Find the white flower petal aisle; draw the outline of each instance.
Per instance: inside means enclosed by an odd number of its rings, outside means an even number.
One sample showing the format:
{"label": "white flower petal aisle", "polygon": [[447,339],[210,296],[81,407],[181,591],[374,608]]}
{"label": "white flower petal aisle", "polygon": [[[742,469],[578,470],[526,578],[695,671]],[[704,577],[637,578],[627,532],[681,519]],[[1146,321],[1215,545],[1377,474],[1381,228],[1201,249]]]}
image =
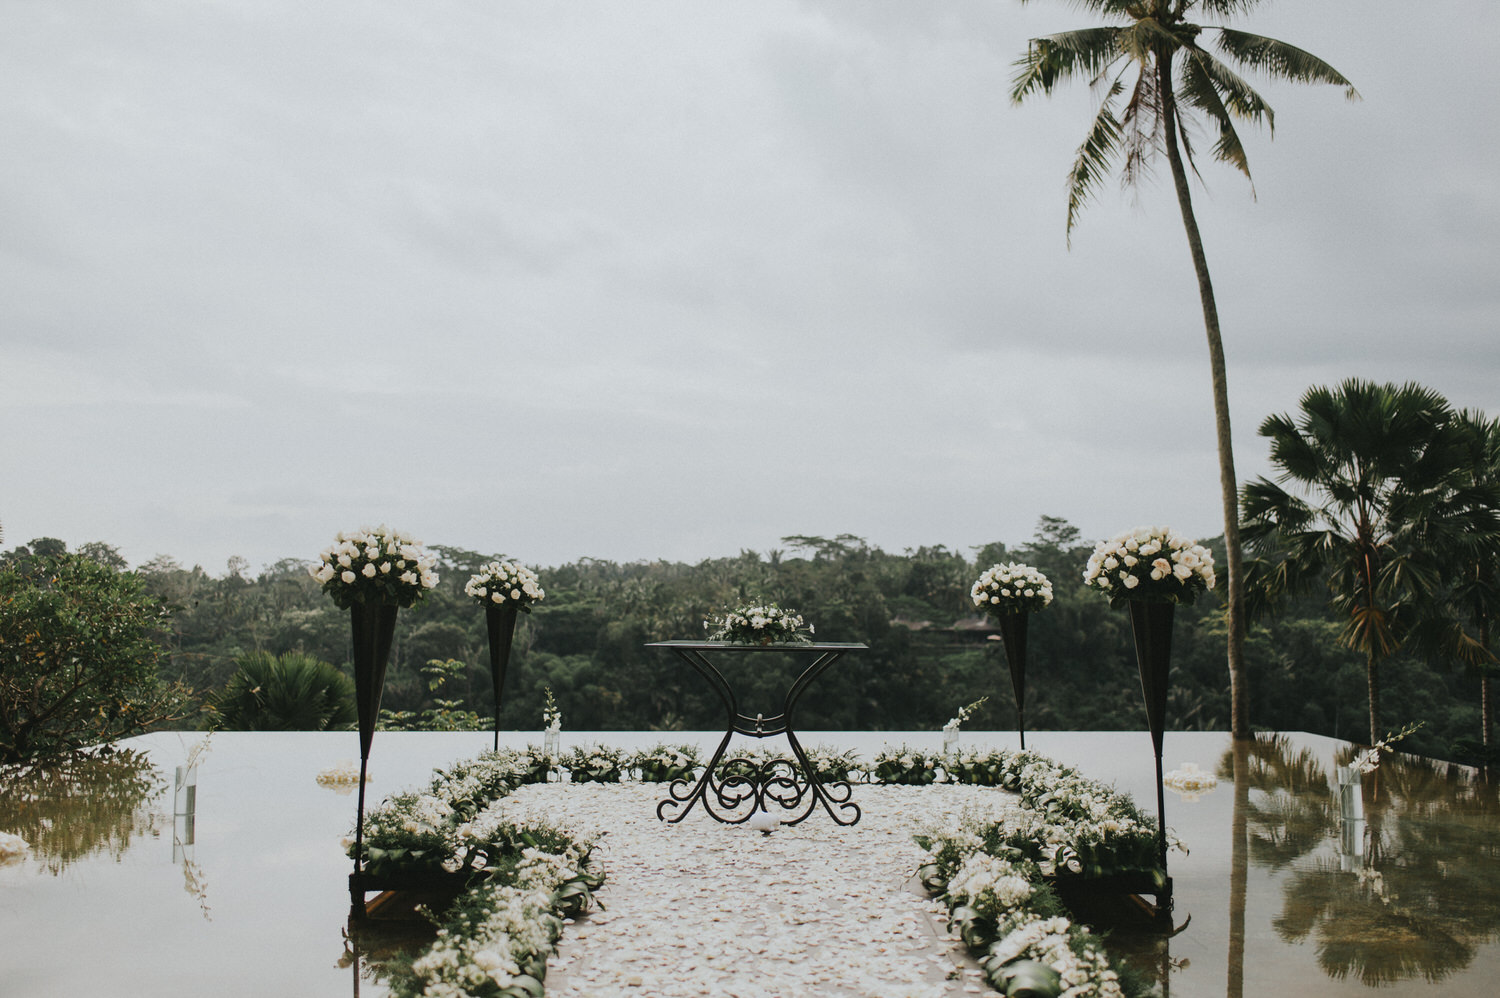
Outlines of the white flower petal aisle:
{"label": "white flower petal aisle", "polygon": [[546,784],[519,788],[511,803],[552,823],[605,831],[595,853],[610,879],[600,898],[607,907],[569,925],[549,966],[548,998],[723,996],[747,998],[794,995],[934,998],[986,992],[980,971],[947,928],[947,911],[939,900],[927,896],[912,874],[928,856],[911,840],[916,827],[932,821],[955,821],[967,807],[1012,797],[991,787],[866,786],[861,790],[869,802],[864,821],[850,829],[814,819],[764,836],[748,828],[701,820],[665,825],[653,816],[659,787],[647,784]]}

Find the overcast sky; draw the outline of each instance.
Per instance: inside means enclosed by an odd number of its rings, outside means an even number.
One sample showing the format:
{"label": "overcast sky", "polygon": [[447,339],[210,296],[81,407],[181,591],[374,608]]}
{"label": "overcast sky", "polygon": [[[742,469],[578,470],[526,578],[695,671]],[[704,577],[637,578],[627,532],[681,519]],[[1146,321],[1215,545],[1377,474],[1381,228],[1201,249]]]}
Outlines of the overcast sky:
{"label": "overcast sky", "polygon": [[[386,522],[426,540],[553,565],[578,558],[695,560],[777,547],[782,535],[854,533],[885,549],[1026,541],[1041,514],[1066,517],[1092,539],[1155,522],[1204,538],[1222,532],[1207,355],[1194,278],[1167,172],[1133,195],[1109,186],[1065,242],[1066,174],[1095,108],[1086,86],[1012,107],[1007,84],[1030,37],[1096,23],[1071,4],[1006,0],[542,2],[226,0],[0,0],[0,519],[6,548],[40,536],[115,544],[133,565],[165,553],[219,575],[233,554],[260,565],[318,551],[340,530]],[[1275,135],[1247,132],[1255,192],[1230,168],[1206,162],[1194,197],[1221,308],[1240,478],[1268,472],[1260,420],[1294,408],[1307,387],[1352,377],[1426,383],[1457,404],[1500,414],[1500,187],[1497,183],[1500,7],[1491,0],[1434,0],[1416,17],[1408,0],[1269,0],[1244,27],[1298,44],[1340,68],[1364,97],[1256,79],[1277,113]]]}

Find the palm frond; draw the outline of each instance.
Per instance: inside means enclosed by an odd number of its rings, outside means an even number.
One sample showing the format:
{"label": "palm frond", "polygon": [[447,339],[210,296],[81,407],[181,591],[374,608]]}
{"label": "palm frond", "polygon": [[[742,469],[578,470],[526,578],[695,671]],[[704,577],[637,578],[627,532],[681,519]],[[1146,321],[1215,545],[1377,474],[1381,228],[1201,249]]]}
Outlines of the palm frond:
{"label": "palm frond", "polygon": [[1195,46],[1190,49],[1187,57],[1190,65],[1198,67],[1212,83],[1221,96],[1224,106],[1230,114],[1242,120],[1259,123],[1263,120],[1274,135],[1274,112],[1264,98],[1245,80],[1237,74],[1227,65],[1204,49]]}
{"label": "palm frond", "polygon": [[1325,61],[1301,49],[1276,39],[1228,28],[1219,28],[1219,48],[1239,63],[1275,77],[1301,83],[1326,83],[1345,87],[1345,97],[1350,100],[1360,100],[1360,95],[1350,81]]}
{"label": "palm frond", "polygon": [[1199,5],[1204,12],[1222,17],[1227,17],[1242,13],[1248,13],[1260,4],[1263,0],[1198,0]]}
{"label": "palm frond", "polygon": [[1232,110],[1221,98],[1210,70],[1191,52],[1185,63],[1179,94],[1180,100],[1201,111],[1218,127],[1219,137],[1214,147],[1214,158],[1232,165],[1250,179],[1253,193],[1254,187],[1245,150],[1232,121]]}
{"label": "palm frond", "polygon": [[1080,147],[1068,180],[1069,192],[1067,222],[1067,233],[1070,241],[1071,231],[1082,208],[1094,193],[1118,151],[1121,134],[1121,125],[1114,112],[1114,106],[1124,87],[1118,77],[1106,92],[1087,138]]}
{"label": "palm frond", "polygon": [[1095,77],[1121,56],[1118,39],[1121,29],[1116,27],[1099,27],[1067,32],[1030,40],[1025,56],[1013,64],[1018,71],[1012,79],[1011,100],[1018,104],[1035,91],[1049,93],[1058,84],[1082,76]]}
{"label": "palm frond", "polygon": [[1130,188],[1149,172],[1150,163],[1155,153],[1163,148],[1161,124],[1162,109],[1157,78],[1154,72],[1144,71],[1139,74],[1134,89],[1121,117],[1124,157],[1121,178],[1121,188]]}
{"label": "palm frond", "polygon": [[[1131,7],[1137,4],[1140,0],[1069,0],[1072,6],[1097,12],[1105,15],[1130,16],[1129,12]],[[1031,0],[1019,0],[1023,6]],[[1259,0],[1249,0],[1249,2],[1259,2]]]}

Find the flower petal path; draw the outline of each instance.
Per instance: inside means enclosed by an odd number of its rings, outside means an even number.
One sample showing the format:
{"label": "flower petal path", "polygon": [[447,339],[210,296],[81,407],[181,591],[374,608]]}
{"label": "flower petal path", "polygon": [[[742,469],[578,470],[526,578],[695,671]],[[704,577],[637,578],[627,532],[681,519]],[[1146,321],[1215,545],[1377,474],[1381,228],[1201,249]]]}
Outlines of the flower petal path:
{"label": "flower petal path", "polygon": [[865,817],[854,827],[839,827],[820,813],[766,837],[743,826],[724,825],[696,812],[675,826],[654,817],[661,785],[551,784],[520,788],[512,806],[581,831],[604,831],[597,858],[609,878],[599,897],[607,907],[569,925],[548,970],[548,998],[632,996],[766,998],[789,995],[884,998],[943,998],[989,991],[974,963],[947,929],[945,908],[924,892],[913,875],[926,854],[910,838],[928,824],[949,821],[969,806],[1016,806],[1005,791],[971,786],[864,786],[857,791]]}

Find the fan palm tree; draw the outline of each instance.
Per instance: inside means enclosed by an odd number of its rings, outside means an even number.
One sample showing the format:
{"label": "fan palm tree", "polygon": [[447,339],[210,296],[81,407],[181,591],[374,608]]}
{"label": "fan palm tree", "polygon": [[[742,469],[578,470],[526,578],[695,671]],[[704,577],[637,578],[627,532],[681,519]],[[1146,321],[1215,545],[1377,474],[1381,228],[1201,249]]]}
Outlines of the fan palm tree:
{"label": "fan palm tree", "polygon": [[[1358,99],[1357,91],[1342,74],[1320,59],[1287,43],[1223,26],[1197,24],[1187,19],[1197,11],[1223,18],[1254,10],[1261,0],[1071,0],[1115,23],[1032,40],[1014,78],[1011,97],[1016,102],[1081,76],[1101,95],[1100,108],[1070,172],[1067,226],[1069,237],[1082,207],[1118,162],[1125,187],[1137,183],[1158,153],[1166,153],[1199,287],[1210,360],[1227,554],[1228,661],[1232,698],[1232,728],[1235,738],[1250,738],[1247,681],[1244,662],[1244,574],[1239,534],[1237,481],[1234,469],[1226,373],[1218,314],[1207,262],[1192,205],[1186,167],[1198,172],[1190,136],[1196,118],[1204,120],[1218,135],[1210,154],[1250,177],[1248,159],[1234,122],[1264,123],[1274,131],[1274,111],[1230,64],[1293,82],[1341,85],[1350,99]],[[1218,56],[1200,45],[1207,31],[1215,33]]]}
{"label": "fan palm tree", "polygon": [[1271,462],[1279,471],[1276,482],[1261,478],[1246,484],[1243,499],[1246,541],[1265,562],[1259,576],[1275,597],[1324,579],[1334,608],[1347,619],[1340,638],[1348,647],[1365,654],[1371,745],[1381,740],[1378,664],[1414,634],[1426,635],[1414,649],[1473,647],[1448,611],[1446,580],[1455,566],[1468,566],[1477,546],[1497,537],[1495,487],[1475,481],[1468,463],[1467,436],[1444,398],[1419,384],[1383,385],[1351,379],[1335,389],[1313,387],[1302,398],[1300,419],[1278,414],[1265,420],[1258,432],[1271,440]]}
{"label": "fan palm tree", "polygon": [[289,652],[277,657],[261,650],[240,656],[235,674],[211,704],[216,715],[215,727],[226,730],[336,730],[353,725],[357,720],[353,680],[328,663],[303,653]]}
{"label": "fan palm tree", "polygon": [[[1494,709],[1492,681],[1498,663],[1490,646],[1493,626],[1500,618],[1500,538],[1491,546],[1476,545],[1460,579],[1455,585],[1452,594],[1458,611],[1475,632],[1471,643],[1462,643],[1453,654],[1478,674],[1480,686],[1481,720],[1481,742],[1486,760],[1493,754]],[[1458,413],[1458,424],[1467,436],[1469,452],[1468,465],[1479,484],[1493,487],[1500,483],[1500,419],[1487,418],[1482,413],[1466,410]]]}

